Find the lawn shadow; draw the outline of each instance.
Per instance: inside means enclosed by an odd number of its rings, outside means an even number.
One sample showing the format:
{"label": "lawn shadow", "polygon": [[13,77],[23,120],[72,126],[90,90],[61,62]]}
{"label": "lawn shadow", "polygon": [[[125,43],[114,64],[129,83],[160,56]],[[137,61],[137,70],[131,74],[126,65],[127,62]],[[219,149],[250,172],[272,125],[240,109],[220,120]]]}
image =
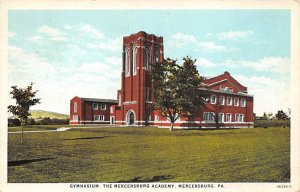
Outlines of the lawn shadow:
{"label": "lawn shadow", "polygon": [[140,177],[135,177],[131,179],[127,180],[116,181],[118,182],[116,183],[128,183],[143,182],[158,182],[164,180],[174,178],[170,175],[156,175],[158,176],[154,176],[151,178],[147,178],[143,179]]}
{"label": "lawn shadow", "polygon": [[64,139],[62,140],[85,140],[98,139],[102,139],[110,137],[114,137],[112,136],[102,136],[100,137],[88,137],[78,138]]}
{"label": "lawn shadow", "polygon": [[14,161],[9,161],[8,163],[8,167],[13,166],[21,166],[21,165],[37,162],[50,160],[55,158],[41,158],[39,159],[29,159]]}

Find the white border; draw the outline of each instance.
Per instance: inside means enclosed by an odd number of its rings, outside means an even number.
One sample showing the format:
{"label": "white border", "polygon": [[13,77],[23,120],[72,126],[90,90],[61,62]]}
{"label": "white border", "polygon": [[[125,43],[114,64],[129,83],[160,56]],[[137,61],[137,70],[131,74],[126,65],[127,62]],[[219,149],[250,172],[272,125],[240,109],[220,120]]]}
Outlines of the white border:
{"label": "white border", "polygon": [[[0,72],[1,70],[0,83],[1,98],[0,101],[0,125],[2,129],[0,129],[1,153],[1,159],[0,164],[1,168],[0,185],[0,191],[45,191],[104,191],[101,189],[70,189],[69,184],[7,184],[7,171],[6,167],[7,161],[7,130],[2,128],[7,126],[7,121],[6,102],[8,98],[7,75],[6,71],[7,67],[7,9],[21,10],[30,9],[42,9],[47,10],[51,9],[60,10],[88,9],[92,10],[97,9],[111,9],[109,10],[125,9],[129,10],[134,9],[255,9],[259,8],[266,9],[291,9],[291,22],[292,26],[291,35],[291,87],[291,100],[296,101],[292,107],[291,134],[291,178],[292,188],[281,189],[276,187],[278,183],[225,183],[225,190],[211,189],[171,189],[171,191],[230,191],[232,192],[241,191],[245,192],[250,191],[300,191],[300,185],[299,178],[300,168],[299,164],[300,160],[299,140],[300,114],[300,106],[299,102],[300,96],[299,86],[300,78],[299,65],[300,61],[299,56],[300,51],[299,46],[300,22],[299,1],[295,0],[277,0],[273,1],[269,0],[254,1],[248,0],[221,1],[215,0],[208,1],[178,0],[165,0],[158,3],[142,0],[138,1],[128,0],[129,1],[116,0],[112,1],[106,0],[97,1],[59,0],[38,1],[28,0],[12,0],[6,1],[2,0],[0,3],[1,8],[0,13],[1,22],[0,23]],[[123,188],[112,190],[115,191],[149,191],[149,189],[130,189]],[[163,191],[163,189],[151,189],[157,191]],[[111,191],[111,189],[105,189],[105,191]]]}

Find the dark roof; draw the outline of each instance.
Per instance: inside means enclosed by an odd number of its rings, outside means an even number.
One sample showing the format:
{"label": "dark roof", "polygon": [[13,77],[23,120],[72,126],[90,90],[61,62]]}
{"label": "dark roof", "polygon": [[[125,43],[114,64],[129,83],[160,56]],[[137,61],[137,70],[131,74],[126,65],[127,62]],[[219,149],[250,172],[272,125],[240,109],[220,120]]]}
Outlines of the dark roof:
{"label": "dark roof", "polygon": [[91,98],[80,98],[84,101],[96,102],[109,103],[117,103],[117,100],[109,99],[105,99]]}

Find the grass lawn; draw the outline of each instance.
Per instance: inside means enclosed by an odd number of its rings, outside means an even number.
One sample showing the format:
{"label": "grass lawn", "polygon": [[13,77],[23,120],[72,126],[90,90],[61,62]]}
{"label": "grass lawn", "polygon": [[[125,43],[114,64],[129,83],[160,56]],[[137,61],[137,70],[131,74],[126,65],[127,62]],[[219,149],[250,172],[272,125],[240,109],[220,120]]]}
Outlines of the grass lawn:
{"label": "grass lawn", "polygon": [[170,133],[167,129],[147,128],[94,128],[74,129],[64,132],[32,133],[24,134],[25,139],[23,145],[20,144],[20,134],[8,134],[8,182],[12,183],[35,182],[290,182],[290,128],[266,128],[223,130],[176,130]]}

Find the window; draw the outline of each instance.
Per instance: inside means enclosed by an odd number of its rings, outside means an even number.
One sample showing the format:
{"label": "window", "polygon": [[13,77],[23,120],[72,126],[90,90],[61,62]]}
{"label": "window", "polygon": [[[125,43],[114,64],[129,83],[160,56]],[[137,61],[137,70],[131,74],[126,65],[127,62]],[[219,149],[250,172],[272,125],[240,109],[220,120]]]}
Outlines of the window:
{"label": "window", "polygon": [[217,96],[213,95],[211,97],[211,104],[216,104],[216,97]]}
{"label": "window", "polygon": [[241,98],[241,107],[245,107],[246,105],[246,99],[245,98]]}
{"label": "window", "polygon": [[232,97],[227,97],[227,105],[230,106],[232,105]]}
{"label": "window", "polygon": [[155,115],[155,121],[159,121],[159,116],[157,115]]}
{"label": "window", "polygon": [[227,122],[231,122],[232,120],[231,119],[231,115],[232,114],[228,113],[226,115],[226,120]]}
{"label": "window", "polygon": [[145,49],[145,66],[146,70],[150,70],[151,69],[150,60],[150,50],[147,46]]}
{"label": "window", "polygon": [[137,47],[135,47],[133,51],[133,75],[137,74],[136,73],[136,68],[137,54]]}
{"label": "window", "polygon": [[73,115],[73,119],[74,121],[78,121],[78,115]]}
{"label": "window", "polygon": [[244,115],[242,114],[235,114],[235,121],[238,122],[243,122],[244,120]]}
{"label": "window", "polygon": [[94,121],[104,121],[104,115],[94,115]]}
{"label": "window", "polygon": [[214,121],[214,113],[210,112],[204,112],[203,117],[204,121]]}
{"label": "window", "polygon": [[74,113],[77,113],[77,102],[74,102]]}
{"label": "window", "polygon": [[234,98],[234,106],[239,106],[239,99],[238,98]]}
{"label": "window", "polygon": [[144,96],[146,97],[145,100],[147,101],[151,101],[151,95],[152,97],[151,93],[151,89],[147,87],[145,89],[146,94],[145,92],[146,95]]}
{"label": "window", "polygon": [[113,113],[113,107],[111,105],[110,109],[110,113]]}
{"label": "window", "polygon": [[97,103],[93,103],[92,106],[93,110],[98,110],[98,104]]}
{"label": "window", "polygon": [[151,115],[148,116],[148,121],[151,121]]}
{"label": "window", "polygon": [[208,103],[209,102],[209,98],[208,97],[204,97],[203,99],[205,103]]}
{"label": "window", "polygon": [[154,53],[155,63],[158,63],[159,61],[159,48],[156,48]]}
{"label": "window", "polygon": [[129,76],[130,74],[130,52],[128,47],[125,52],[125,76]]}
{"label": "window", "polygon": [[100,104],[100,109],[102,110],[106,110],[106,104]]}
{"label": "window", "polygon": [[225,100],[224,96],[220,96],[219,101],[219,102],[220,105],[224,105],[225,104]]}
{"label": "window", "polygon": [[119,95],[118,98],[118,105],[121,106],[121,95]]}
{"label": "window", "polygon": [[219,122],[224,122],[224,114],[223,113],[219,113]]}

